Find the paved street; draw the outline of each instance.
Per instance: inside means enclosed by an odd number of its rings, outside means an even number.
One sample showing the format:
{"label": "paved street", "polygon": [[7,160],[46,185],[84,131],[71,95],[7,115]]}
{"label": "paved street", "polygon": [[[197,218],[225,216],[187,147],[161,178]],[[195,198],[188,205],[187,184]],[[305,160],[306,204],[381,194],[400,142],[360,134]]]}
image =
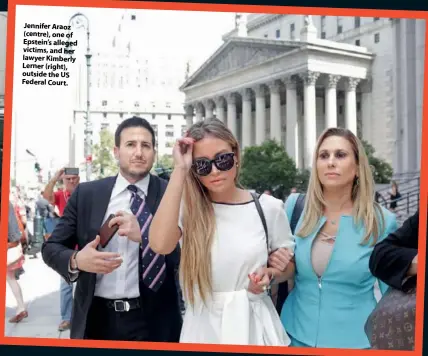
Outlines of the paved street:
{"label": "paved street", "polygon": [[69,338],[69,331],[63,332],[59,332],[57,329],[60,319],[59,293],[60,277],[54,271],[45,265],[39,255],[39,259],[30,259],[28,256],[24,265],[25,273],[20,277],[19,282],[23,291],[24,299],[27,304],[27,308],[29,316],[21,322],[17,324],[12,324],[8,322],[9,318],[13,316],[15,312],[16,304],[15,300],[8,286],[7,285],[6,302],[5,336],[20,337],[62,338]]}

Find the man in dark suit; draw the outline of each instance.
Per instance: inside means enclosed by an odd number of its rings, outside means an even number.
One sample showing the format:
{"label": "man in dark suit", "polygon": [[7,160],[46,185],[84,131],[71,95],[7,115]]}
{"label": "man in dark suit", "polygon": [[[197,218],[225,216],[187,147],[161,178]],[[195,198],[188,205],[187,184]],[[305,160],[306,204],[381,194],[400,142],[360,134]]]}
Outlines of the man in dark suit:
{"label": "man in dark suit", "polygon": [[[153,129],[146,120],[137,117],[133,117],[122,122],[116,130],[114,154],[119,164],[119,172],[117,176],[80,184],[69,199],[63,215],[49,239],[43,244],[42,255],[45,263],[56,271],[69,283],[77,281],[73,309],[70,338],[78,339],[155,341],[162,342],[178,342],[182,323],[179,302],[177,279],[179,260],[179,246],[170,254],[166,256],[155,254],[148,246],[148,232],[152,216],[154,215],[166,188],[167,182],[149,173],[155,158],[155,138]],[[112,213],[116,216],[110,221],[109,226],[118,225],[118,231],[103,249],[100,244],[100,228]],[[78,244],[78,251],[73,250]]]}
{"label": "man in dark suit", "polygon": [[392,287],[399,290],[406,291],[416,286],[418,247],[419,215],[419,209],[415,214],[407,219],[399,229],[392,233],[374,247],[370,260],[369,265],[370,270],[373,275]]}

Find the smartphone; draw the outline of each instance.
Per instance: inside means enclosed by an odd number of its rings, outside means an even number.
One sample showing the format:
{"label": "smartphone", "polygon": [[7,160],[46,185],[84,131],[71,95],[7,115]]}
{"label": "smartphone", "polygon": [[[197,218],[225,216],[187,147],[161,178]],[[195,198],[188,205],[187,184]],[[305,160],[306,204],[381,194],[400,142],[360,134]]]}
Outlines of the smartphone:
{"label": "smartphone", "polygon": [[109,227],[109,222],[116,216],[112,213],[107,219],[103,225],[101,227],[99,231],[100,240],[100,244],[102,248],[105,248],[108,244],[117,231],[118,231],[119,227],[117,224],[112,226],[113,227]]}
{"label": "smartphone", "polygon": [[77,175],[78,177],[79,173],[79,168],[65,168],[64,170],[64,174],[67,175]]}

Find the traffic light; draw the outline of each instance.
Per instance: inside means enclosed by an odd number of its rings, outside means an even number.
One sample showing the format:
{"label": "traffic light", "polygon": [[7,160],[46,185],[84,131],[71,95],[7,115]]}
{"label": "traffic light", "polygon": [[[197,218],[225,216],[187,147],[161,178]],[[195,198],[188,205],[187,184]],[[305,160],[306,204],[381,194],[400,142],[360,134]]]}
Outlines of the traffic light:
{"label": "traffic light", "polygon": [[39,163],[37,161],[34,166],[35,171],[38,173],[41,171],[41,168]]}

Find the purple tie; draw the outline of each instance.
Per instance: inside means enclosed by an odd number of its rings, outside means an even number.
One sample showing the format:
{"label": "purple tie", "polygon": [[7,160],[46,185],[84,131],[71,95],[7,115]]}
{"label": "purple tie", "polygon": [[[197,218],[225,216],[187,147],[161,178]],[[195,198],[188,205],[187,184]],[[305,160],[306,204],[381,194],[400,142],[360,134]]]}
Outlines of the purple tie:
{"label": "purple tie", "polygon": [[146,199],[142,199],[138,194],[138,188],[134,185],[129,185],[128,188],[132,194],[131,201],[131,211],[137,218],[141,229],[142,241],[141,249],[142,251],[142,270],[143,272],[142,279],[145,285],[150,289],[156,292],[160,287],[164,281],[166,274],[165,256],[154,253],[149,246],[148,233],[150,224],[152,219],[152,215],[146,203]]}

